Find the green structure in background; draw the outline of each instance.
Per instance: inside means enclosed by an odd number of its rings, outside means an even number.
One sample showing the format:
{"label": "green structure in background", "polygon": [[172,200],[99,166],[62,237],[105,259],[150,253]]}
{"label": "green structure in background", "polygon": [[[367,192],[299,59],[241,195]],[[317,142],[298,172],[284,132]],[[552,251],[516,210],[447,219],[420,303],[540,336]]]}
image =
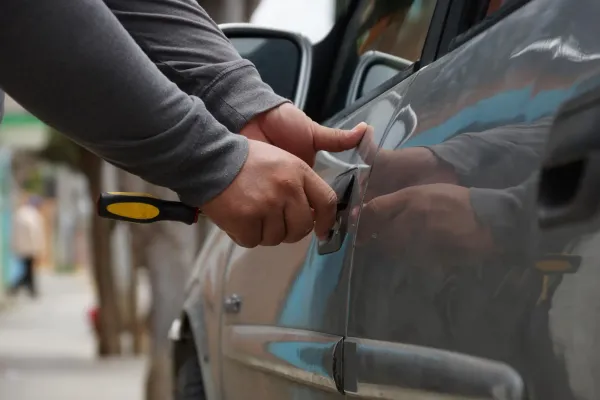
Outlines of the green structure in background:
{"label": "green structure in background", "polygon": [[0,148],[0,302],[7,288],[21,273],[11,250],[11,232],[12,228],[13,200],[12,196],[13,192],[13,184],[11,168],[11,163],[12,155],[9,149],[4,148]]}

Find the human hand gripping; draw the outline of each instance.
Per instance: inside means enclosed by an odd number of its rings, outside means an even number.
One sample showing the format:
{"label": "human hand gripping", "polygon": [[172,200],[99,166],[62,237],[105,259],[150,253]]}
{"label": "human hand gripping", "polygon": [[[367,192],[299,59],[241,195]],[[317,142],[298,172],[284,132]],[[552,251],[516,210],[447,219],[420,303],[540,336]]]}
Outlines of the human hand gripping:
{"label": "human hand gripping", "polygon": [[240,173],[227,189],[203,207],[203,212],[209,217],[238,244],[244,247],[254,247],[258,245],[271,246],[299,241],[313,230],[319,238],[326,238],[335,221],[337,199],[335,192],[311,169],[318,150],[337,152],[351,149],[359,143],[367,127],[363,122],[350,131],[324,127],[316,123],[295,106],[287,103],[254,117],[240,132],[249,139],[249,152],[247,160]]}
{"label": "human hand gripping", "polygon": [[326,237],[335,220],[337,198],[335,192],[307,164],[297,157],[281,149],[258,140],[249,140],[249,151],[247,159],[239,174],[230,185],[218,196],[203,206],[203,212],[231,237],[238,245],[251,248],[258,245],[271,246],[299,241],[313,230],[321,238]]}
{"label": "human hand gripping", "polygon": [[312,167],[315,161],[316,153],[320,151],[339,152],[351,149],[357,146],[360,142],[367,129],[367,123],[361,123],[351,130],[345,130],[323,126],[313,121],[301,110],[288,102],[256,116],[246,124],[240,133],[249,139],[256,140],[271,144],[296,156]]}

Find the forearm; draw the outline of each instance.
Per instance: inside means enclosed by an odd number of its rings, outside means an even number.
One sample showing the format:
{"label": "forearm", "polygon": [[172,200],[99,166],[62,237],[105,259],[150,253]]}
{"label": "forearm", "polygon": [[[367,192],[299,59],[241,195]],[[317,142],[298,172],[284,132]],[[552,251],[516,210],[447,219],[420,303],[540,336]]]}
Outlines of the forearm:
{"label": "forearm", "polygon": [[247,153],[247,141],[241,136],[232,134],[214,119],[199,99],[185,94],[166,78],[145,55],[101,1],[93,0],[54,0],[50,2],[29,0],[3,0],[0,5],[0,87],[36,116],[112,163],[153,183],[173,189],[188,203],[200,205],[214,197],[228,186],[244,163]]}
{"label": "forearm", "polygon": [[199,5],[196,0],[104,0],[111,10],[134,39],[164,74],[187,93],[196,95],[202,99],[211,113],[230,130],[237,133],[251,118],[287,101],[276,94],[262,81],[254,65],[249,61],[242,58],[215,23]]}

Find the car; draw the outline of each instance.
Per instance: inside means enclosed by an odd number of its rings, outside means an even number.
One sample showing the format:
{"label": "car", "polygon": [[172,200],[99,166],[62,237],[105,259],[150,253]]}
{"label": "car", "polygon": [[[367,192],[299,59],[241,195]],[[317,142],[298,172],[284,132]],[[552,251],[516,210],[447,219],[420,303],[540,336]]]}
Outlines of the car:
{"label": "car", "polygon": [[590,400],[600,398],[600,260],[597,210],[600,203],[598,151],[600,122],[600,2],[557,0],[357,0],[347,1],[328,36],[314,46],[300,34],[242,24],[222,25],[222,29],[243,56],[254,62],[264,80],[317,121],[330,127],[349,128],[364,120],[371,126],[357,149],[338,153],[319,152],[314,170],[336,190],[339,204],[336,225],[325,242],[311,235],[297,243],[248,249],[237,246],[223,231],[213,226],[195,263],[181,316],[172,326],[175,398],[190,400],[291,399],[497,399]]}

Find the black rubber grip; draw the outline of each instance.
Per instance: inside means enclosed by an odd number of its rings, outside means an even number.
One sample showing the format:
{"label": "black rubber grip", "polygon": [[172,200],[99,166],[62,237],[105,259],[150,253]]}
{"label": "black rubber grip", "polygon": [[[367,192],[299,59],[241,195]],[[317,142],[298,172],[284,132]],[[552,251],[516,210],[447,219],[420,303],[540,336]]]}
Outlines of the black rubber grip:
{"label": "black rubber grip", "polygon": [[101,193],[97,203],[97,214],[101,217],[116,220],[137,223],[151,223],[159,221],[173,221],[182,222],[190,225],[197,222],[200,213],[198,208],[186,205],[180,202],[163,200],[141,193],[109,193]]}

